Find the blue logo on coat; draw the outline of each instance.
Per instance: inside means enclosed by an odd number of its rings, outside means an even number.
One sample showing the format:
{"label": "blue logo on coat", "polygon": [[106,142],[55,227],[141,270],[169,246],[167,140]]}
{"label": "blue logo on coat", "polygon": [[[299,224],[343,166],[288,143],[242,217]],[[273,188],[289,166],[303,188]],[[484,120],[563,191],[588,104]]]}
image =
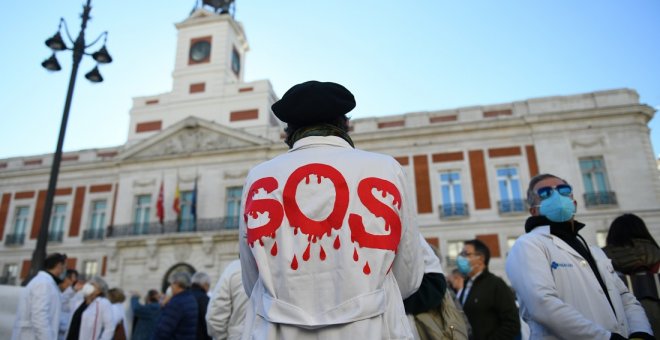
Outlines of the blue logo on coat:
{"label": "blue logo on coat", "polygon": [[562,268],[569,268],[573,267],[573,265],[569,263],[558,263],[554,261],[551,264],[551,268],[557,270],[555,269]]}

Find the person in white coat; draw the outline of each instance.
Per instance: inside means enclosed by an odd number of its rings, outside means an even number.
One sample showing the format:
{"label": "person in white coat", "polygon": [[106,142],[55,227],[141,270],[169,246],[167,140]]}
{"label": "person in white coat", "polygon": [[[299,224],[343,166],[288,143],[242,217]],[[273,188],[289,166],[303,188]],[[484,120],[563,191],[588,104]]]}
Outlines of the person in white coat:
{"label": "person in white coat", "polygon": [[518,296],[523,320],[529,324],[531,339],[654,339],[650,325],[640,304],[617,276],[610,261],[600,248],[588,245],[578,232],[585,226],[574,219],[577,204],[573,197],[572,188],[565,180],[550,174],[534,176],[530,182],[527,194],[531,217],[527,221],[525,227],[526,234],[517,239],[506,260],[506,272]]}
{"label": "person in white coat", "polygon": [[212,338],[217,339],[237,340],[241,338],[248,299],[242,284],[240,260],[236,259],[230,263],[223,272],[213,290],[210,300],[206,315],[208,333]]}
{"label": "person in white coat", "polygon": [[55,253],[46,257],[44,261],[44,270],[40,270],[21,293],[12,334],[11,340],[52,340],[57,339],[59,327],[61,310],[61,292],[58,285],[61,280],[60,276],[64,273],[66,258],[64,254]]}
{"label": "person in white coat", "polygon": [[390,156],[355,149],[348,133],[347,113],[355,107],[355,100],[351,92],[337,83],[310,81],[292,87],[271,107],[276,117],[287,124],[285,142],[290,148],[289,152],[252,168],[248,174],[244,188],[239,229],[239,245],[243,284],[250,301],[242,339],[412,339],[412,332],[404,311],[403,300],[418,289],[424,273],[424,264],[415,217],[414,204],[408,193],[408,182],[399,163]]}
{"label": "person in white coat", "polygon": [[108,287],[106,282],[99,276],[95,276],[86,282],[81,291],[84,298],[83,302],[78,306],[73,314],[66,338],[68,340],[109,340],[113,339],[116,324],[114,322],[112,305],[109,300],[104,297],[108,295]]}

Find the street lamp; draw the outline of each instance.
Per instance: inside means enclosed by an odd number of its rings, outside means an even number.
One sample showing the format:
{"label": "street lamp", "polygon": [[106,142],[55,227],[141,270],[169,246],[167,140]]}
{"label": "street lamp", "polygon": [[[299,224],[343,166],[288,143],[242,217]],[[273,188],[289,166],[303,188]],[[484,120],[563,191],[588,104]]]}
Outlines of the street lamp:
{"label": "street lamp", "polygon": [[[42,215],[41,227],[38,235],[36,247],[33,253],[30,272],[21,285],[27,285],[43,266],[46,255],[46,251],[50,219],[62,154],[62,149],[78,68],[83,56],[90,55],[85,49],[94,45],[103,37],[103,46],[98,51],[91,54],[92,58],[99,64],[111,63],[112,59],[105,46],[108,32],[104,32],[91,43],[86,46],[84,35],[87,23],[90,18],[91,0],[87,0],[83,8],[81,29],[75,41],[70,36],[65,20],[61,17],[57,33],[44,42],[54,53],[41,64],[49,71],[58,71],[62,69],[54,54],[60,51],[69,50],[73,51],[73,64],[66,97],[57,145],[52,164],[47,192]],[[99,82],[104,81],[97,66],[89,72],[84,76],[92,82]],[[66,35],[72,47],[68,47],[61,35],[62,23],[64,26]]]}

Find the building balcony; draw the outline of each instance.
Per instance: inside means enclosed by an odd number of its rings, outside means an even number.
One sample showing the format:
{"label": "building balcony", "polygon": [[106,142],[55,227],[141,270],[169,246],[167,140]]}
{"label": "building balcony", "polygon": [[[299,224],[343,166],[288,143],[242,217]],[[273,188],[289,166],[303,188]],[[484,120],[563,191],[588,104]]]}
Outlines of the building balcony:
{"label": "building balcony", "polygon": [[23,245],[25,240],[25,234],[7,234],[5,238],[5,245],[8,246],[12,246]]}
{"label": "building balcony", "polygon": [[103,239],[105,235],[105,229],[100,228],[102,229],[88,229],[83,231],[82,241],[95,240],[103,240]]}
{"label": "building balcony", "polygon": [[63,238],[63,231],[53,231],[49,230],[48,237],[48,241],[51,242],[62,242]]}
{"label": "building balcony", "polygon": [[466,203],[453,203],[449,204],[439,205],[440,218],[464,218],[469,216],[468,207]]}
{"label": "building balcony", "polygon": [[127,237],[145,235],[169,234],[199,232],[203,232],[227,230],[234,230],[238,229],[239,217],[232,216],[226,217],[207,219],[172,221],[165,221],[162,225],[158,222],[154,222],[139,224],[132,223],[120,225],[108,226],[107,238]]}
{"label": "building balcony", "polygon": [[527,206],[525,201],[521,199],[513,199],[511,200],[504,200],[498,201],[498,210],[501,215],[517,214],[522,213],[526,211]]}
{"label": "building balcony", "polygon": [[609,191],[604,191],[602,192],[597,192],[585,193],[584,196],[585,206],[589,207],[612,206],[617,205],[617,201],[615,192]]}

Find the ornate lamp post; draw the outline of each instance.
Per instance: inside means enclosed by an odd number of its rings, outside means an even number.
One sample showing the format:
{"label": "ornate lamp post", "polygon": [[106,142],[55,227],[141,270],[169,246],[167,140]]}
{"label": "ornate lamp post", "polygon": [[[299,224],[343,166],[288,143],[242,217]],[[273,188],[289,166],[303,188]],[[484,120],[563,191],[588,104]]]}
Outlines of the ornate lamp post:
{"label": "ornate lamp post", "polygon": [[[98,51],[91,54],[92,58],[99,64],[111,63],[112,59],[106,49],[107,32],[104,32],[91,43],[86,46],[84,35],[87,23],[90,18],[91,0],[87,0],[83,8],[81,29],[75,41],[70,36],[65,20],[61,18],[57,33],[52,37],[46,40],[45,44],[53,50],[53,55],[42,63],[43,67],[50,71],[57,71],[62,70],[54,54],[60,51],[69,50],[73,51],[73,63],[63,113],[56,150],[54,154],[43,212],[40,230],[38,235],[36,247],[33,253],[29,275],[21,285],[26,285],[37,273],[43,266],[46,255],[46,250],[49,232],[49,227],[52,208],[61,160],[63,143],[77,74],[79,65],[84,55],[91,55],[84,50],[94,45],[103,37],[103,45]],[[96,66],[84,76],[90,81],[95,83],[104,81]],[[60,33],[63,23],[66,35],[72,47],[68,47]]]}

